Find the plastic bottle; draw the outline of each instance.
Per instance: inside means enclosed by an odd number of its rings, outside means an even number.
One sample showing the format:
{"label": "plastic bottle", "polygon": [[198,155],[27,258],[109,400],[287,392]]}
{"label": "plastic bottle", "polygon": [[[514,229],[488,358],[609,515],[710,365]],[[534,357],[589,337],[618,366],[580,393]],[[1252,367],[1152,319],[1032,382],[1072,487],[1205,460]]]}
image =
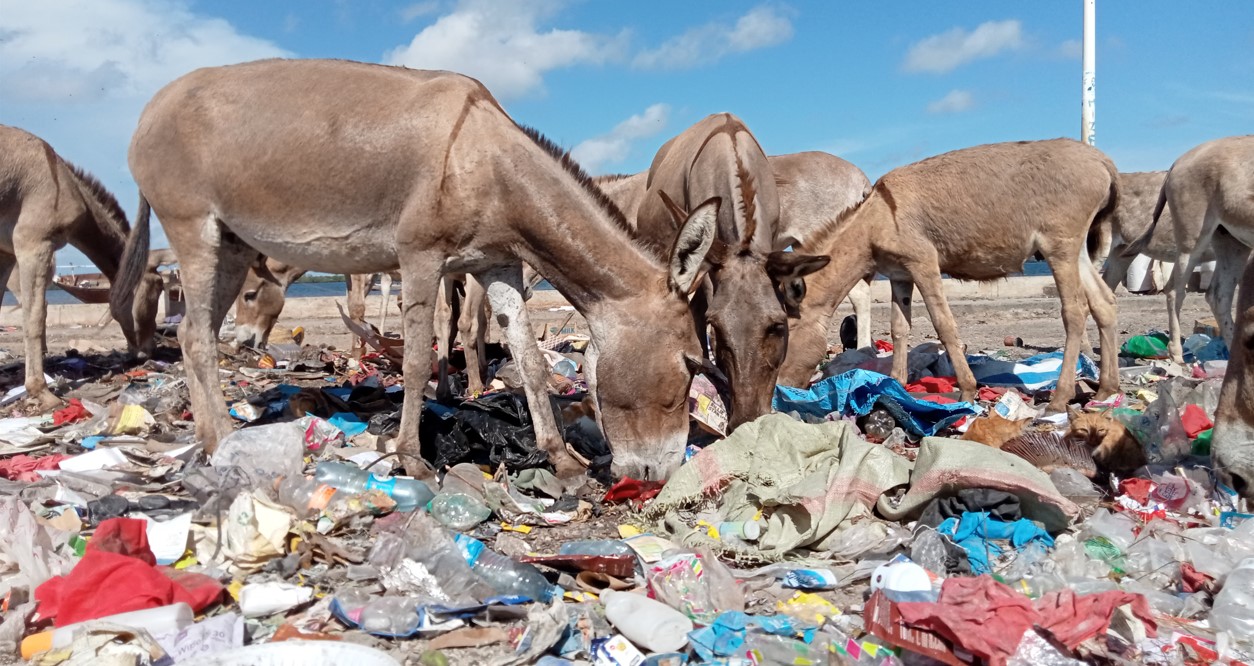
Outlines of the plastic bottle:
{"label": "plastic bottle", "polygon": [[492,514],[492,510],[473,496],[461,493],[440,493],[431,500],[428,510],[440,523],[451,529],[458,530],[468,530],[488,519]]}
{"label": "plastic bottle", "polygon": [[340,493],[337,489],[310,476],[293,476],[276,479],[276,494],[278,502],[297,511],[301,518],[308,518],[317,513],[332,503],[338,497],[348,493]]}
{"label": "plastic bottle", "polygon": [[426,484],[410,477],[396,476],[389,478],[379,476],[362,469],[351,463],[331,462],[323,462],[317,466],[315,477],[321,483],[355,494],[371,490],[380,490],[396,501],[398,511],[409,512],[426,505],[435,495]]}
{"label": "plastic bottle", "polygon": [[498,594],[510,596],[521,596],[537,601],[547,603],[555,596],[556,590],[534,566],[514,561],[487,548],[478,540],[458,533],[454,538],[456,543],[467,563],[477,575],[491,586]]}
{"label": "plastic bottle", "polygon": [[868,439],[881,442],[889,438],[897,424],[895,420],[890,413],[882,409],[875,409],[866,416],[863,425],[863,430]]}
{"label": "plastic bottle", "polygon": [[1254,558],[1247,558],[1229,573],[1223,587],[1215,598],[1209,621],[1214,630],[1227,632],[1236,642],[1254,646]]}
{"label": "plastic bottle", "polygon": [[170,605],[118,614],[68,625],[29,636],[21,642],[22,658],[29,659],[35,654],[51,649],[67,648],[72,643],[74,631],[85,624],[103,622],[134,628],[144,629],[153,636],[160,636],[180,631],[192,625],[195,620],[195,614],[187,603],[178,603]]}
{"label": "plastic bottle", "polygon": [[694,629],[692,621],[682,613],[663,603],[638,594],[606,590],[600,593],[600,598],[605,607],[606,618],[632,643],[650,652],[677,652],[688,643],[687,635]]}
{"label": "plastic bottle", "polygon": [[635,551],[627,544],[620,540],[582,540],[563,543],[559,548],[558,553],[562,555],[580,555],[603,556],[635,555]]}

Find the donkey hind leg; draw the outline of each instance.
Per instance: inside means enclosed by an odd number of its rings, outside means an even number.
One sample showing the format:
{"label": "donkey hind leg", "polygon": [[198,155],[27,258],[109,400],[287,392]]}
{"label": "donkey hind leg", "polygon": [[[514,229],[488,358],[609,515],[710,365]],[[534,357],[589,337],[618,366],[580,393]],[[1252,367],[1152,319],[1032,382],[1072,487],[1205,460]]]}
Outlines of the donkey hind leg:
{"label": "donkey hind leg", "polygon": [[[1169,349],[1172,359],[1178,363],[1183,363],[1181,339],[1180,312],[1185,297],[1187,284],[1205,249],[1211,245],[1211,241],[1219,222],[1217,215],[1211,209],[1208,203],[1186,200],[1176,201],[1181,197],[1176,197],[1169,201],[1176,225],[1176,239],[1179,256],[1174,265],[1166,287],[1168,307]],[[1201,231],[1196,239],[1184,238],[1180,232],[1182,220],[1202,219]],[[1230,344],[1232,340],[1224,339]]]}
{"label": "donkey hind leg", "polygon": [[536,343],[524,302],[521,263],[511,266],[493,269],[481,275],[491,307],[504,333],[512,354],[518,363],[535,431],[538,447],[547,454],[560,478],[572,478],[584,473],[584,468],[568,449],[558,428],[547,389],[545,362]]}
{"label": "donkey hind leg", "polygon": [[871,280],[864,280],[855,284],[851,290],[848,299],[854,311],[857,323],[857,346],[861,349],[869,347],[873,344],[871,329]]}
{"label": "donkey hind leg", "polygon": [[[1087,301],[1087,308],[1097,326],[1101,345],[1098,399],[1103,401],[1119,391],[1118,358],[1118,334],[1116,301],[1113,291],[1103,280],[1086,254],[1081,254],[1079,270]],[[1087,326],[1085,326],[1085,337],[1087,341]]]}
{"label": "donkey hind leg", "polygon": [[218,375],[217,331],[243,284],[248,270],[259,254],[222,227],[222,223],[210,216],[201,220],[165,221],[164,228],[184,231],[187,235],[169,234],[171,244],[180,259],[182,284],[186,302],[185,318],[177,332],[183,352],[192,411],[195,415],[195,435],[204,446],[206,453],[213,453],[219,442],[232,428],[225,408]]}
{"label": "donkey hind leg", "polygon": [[449,377],[449,359],[456,332],[456,297],[455,281],[450,273],[440,279],[440,295],[435,306],[435,316],[433,322],[437,343],[437,383],[436,394],[437,400],[446,400],[452,396]]}
{"label": "donkey hind leg", "polygon": [[[21,294],[21,302],[24,315],[25,369],[26,373],[24,385],[29,399],[35,402],[41,412],[57,407],[61,402],[50,391],[44,378],[44,358],[46,354],[46,291],[53,267],[54,245],[42,239],[30,239],[27,243],[15,237],[14,242],[22,259],[17,264]],[[19,220],[18,229],[24,228]]]}
{"label": "donkey hind leg", "polygon": [[[914,263],[910,268],[911,275],[925,303],[931,320],[949,356],[962,392],[961,401],[973,401],[978,387],[974,376],[966,360],[965,349],[958,335],[956,324],[944,293],[943,283],[938,264],[933,257],[930,261]],[[895,356],[897,351],[894,347]]]}
{"label": "donkey hind leg", "polygon": [[892,377],[902,384],[908,383],[908,361],[909,339],[912,323],[912,298],[915,285],[909,280],[902,280],[894,279],[890,281],[892,299],[891,318],[890,326],[893,346],[892,367]]}
{"label": "donkey hind leg", "polygon": [[[349,319],[359,326],[366,327],[365,313],[366,309],[366,300],[373,278],[373,274],[354,274],[346,276],[348,311]],[[366,342],[350,332],[350,353],[353,358],[358,358],[365,353]]]}
{"label": "donkey hind leg", "polygon": [[487,303],[484,287],[477,277],[467,273],[464,288],[464,298],[457,322],[458,332],[464,348],[468,381],[467,390],[472,394],[482,393],[484,389],[484,361],[486,357]]}
{"label": "donkey hind leg", "polygon": [[391,272],[386,271],[380,274],[380,320],[379,329],[380,333],[386,333],[386,327],[388,308],[388,302],[390,297],[393,280]]}
{"label": "donkey hind leg", "polygon": [[421,457],[419,430],[425,388],[431,375],[431,343],[433,338],[435,309],[440,293],[439,287],[444,257],[434,252],[406,252],[402,247],[401,256],[402,284],[401,291],[403,302],[402,315],[403,337],[407,342],[403,365],[406,387],[400,426],[397,438],[397,451],[401,454],[408,475],[422,479],[434,479],[434,473]]}
{"label": "donkey hind leg", "polygon": [[1206,298],[1226,343],[1230,344],[1233,339],[1235,326],[1233,315],[1234,294],[1250,253],[1251,249],[1232,236],[1222,225],[1214,234],[1211,246],[1216,256],[1216,265],[1214,274],[1206,294]]}
{"label": "donkey hind leg", "polygon": [[[1043,248],[1042,252],[1053,274],[1060,299],[1065,335],[1064,353],[1057,386],[1047,409],[1051,412],[1063,412],[1075,393],[1076,368],[1089,311],[1090,302],[1081,278],[1080,254],[1086,251],[1081,243],[1078,247],[1070,246]],[[1100,300],[1094,299],[1099,310],[1103,308]],[[1105,320],[1107,312],[1103,309],[1101,315]],[[1104,364],[1107,355],[1103,353]]]}

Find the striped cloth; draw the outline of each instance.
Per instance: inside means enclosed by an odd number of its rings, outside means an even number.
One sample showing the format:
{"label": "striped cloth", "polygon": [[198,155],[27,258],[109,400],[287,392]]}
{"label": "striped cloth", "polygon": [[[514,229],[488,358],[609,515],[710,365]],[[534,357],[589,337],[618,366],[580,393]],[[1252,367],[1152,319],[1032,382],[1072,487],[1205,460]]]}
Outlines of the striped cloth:
{"label": "striped cloth", "polygon": [[[1062,366],[1063,351],[1056,351],[1035,355],[1021,361],[1006,361],[983,355],[969,355],[967,361],[979,385],[1017,388],[1029,393],[1056,387]],[[1081,353],[1077,361],[1077,378],[1097,379],[1097,369],[1093,361]]]}

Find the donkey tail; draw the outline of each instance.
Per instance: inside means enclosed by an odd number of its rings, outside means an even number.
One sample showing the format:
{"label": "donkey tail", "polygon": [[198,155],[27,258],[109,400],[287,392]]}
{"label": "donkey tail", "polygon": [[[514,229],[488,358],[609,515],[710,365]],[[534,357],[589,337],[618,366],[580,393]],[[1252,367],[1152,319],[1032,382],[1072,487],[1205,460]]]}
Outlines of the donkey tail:
{"label": "donkey tail", "polygon": [[110,310],[115,319],[121,323],[132,322],[135,296],[147,267],[150,242],[150,228],[151,208],[148,201],[141,191],[139,209],[135,224],[129,234],[116,276],[111,285],[110,296]]}
{"label": "donkey tail", "polygon": [[1158,199],[1153,213],[1152,222],[1143,234],[1134,241],[1122,252],[1122,256],[1126,258],[1135,256],[1142,253],[1147,246],[1158,224],[1167,202],[1167,190],[1170,172],[1160,188]]}

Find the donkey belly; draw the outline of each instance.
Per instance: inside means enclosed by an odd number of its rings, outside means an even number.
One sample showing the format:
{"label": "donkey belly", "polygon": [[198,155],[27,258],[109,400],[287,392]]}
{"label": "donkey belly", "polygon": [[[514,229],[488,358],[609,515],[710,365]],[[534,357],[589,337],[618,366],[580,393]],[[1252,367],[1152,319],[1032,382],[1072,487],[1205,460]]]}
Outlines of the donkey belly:
{"label": "donkey belly", "polygon": [[398,268],[399,264],[395,244],[396,221],[367,224],[346,224],[343,220],[318,223],[315,219],[304,225],[281,219],[222,219],[223,223],[241,240],[267,256],[291,265],[323,272],[349,274],[381,272]]}

